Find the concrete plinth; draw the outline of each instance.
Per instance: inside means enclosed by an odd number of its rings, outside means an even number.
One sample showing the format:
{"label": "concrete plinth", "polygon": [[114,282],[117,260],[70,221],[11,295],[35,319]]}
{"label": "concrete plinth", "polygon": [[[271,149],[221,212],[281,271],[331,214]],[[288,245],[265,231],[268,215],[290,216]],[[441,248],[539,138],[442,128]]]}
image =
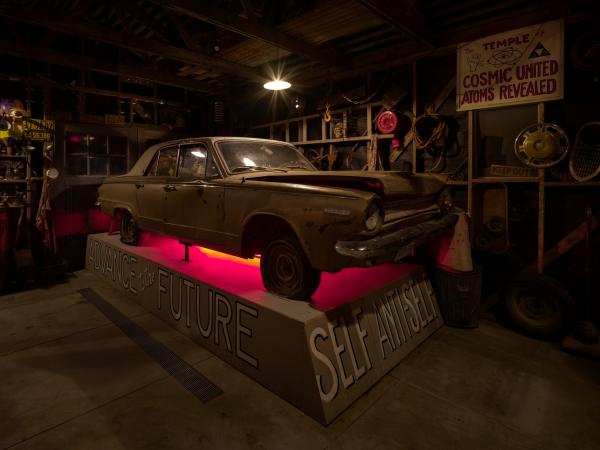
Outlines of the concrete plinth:
{"label": "concrete plinth", "polygon": [[87,238],[86,268],[131,295],[146,308],[227,362],[323,424],[327,424],[376,383],[406,355],[443,324],[429,279],[421,266],[404,264],[387,265],[369,269],[348,269],[336,274],[324,274],[322,282],[311,303],[289,300],[264,292],[258,264],[192,247],[190,251],[190,262],[183,262],[184,248],[175,240],[154,236],[140,247],[125,246],[116,235],[96,234]]}

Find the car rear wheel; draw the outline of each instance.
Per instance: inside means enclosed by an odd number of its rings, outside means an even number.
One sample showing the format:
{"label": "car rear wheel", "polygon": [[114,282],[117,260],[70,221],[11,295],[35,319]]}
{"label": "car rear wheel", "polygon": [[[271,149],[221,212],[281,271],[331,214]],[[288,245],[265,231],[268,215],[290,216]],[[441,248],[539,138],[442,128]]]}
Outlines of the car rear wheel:
{"label": "car rear wheel", "polygon": [[312,268],[297,239],[292,236],[288,236],[275,239],[267,243],[261,256],[261,273],[264,286],[268,291],[287,298],[303,300],[309,300],[319,285],[321,277],[321,272]]}
{"label": "car rear wheel", "polygon": [[139,241],[140,232],[139,228],[135,219],[129,211],[124,211],[121,217],[120,234],[120,240],[124,243],[130,245],[137,245]]}

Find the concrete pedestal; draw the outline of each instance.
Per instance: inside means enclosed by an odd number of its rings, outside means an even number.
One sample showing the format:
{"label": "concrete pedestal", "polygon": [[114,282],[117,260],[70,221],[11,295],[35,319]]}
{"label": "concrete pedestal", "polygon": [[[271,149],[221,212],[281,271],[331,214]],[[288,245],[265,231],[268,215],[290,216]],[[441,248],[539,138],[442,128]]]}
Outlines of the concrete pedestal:
{"label": "concrete pedestal", "polygon": [[323,424],[328,424],[380,379],[413,349],[443,324],[430,281],[421,266],[405,264],[386,265],[368,269],[347,269],[337,274],[323,274],[323,280],[311,303],[286,299],[267,293],[262,286],[258,264],[194,247],[190,248],[190,262],[183,261],[184,249],[176,240],[154,236],[138,248],[122,244],[117,235],[98,234],[87,237],[86,268],[113,285],[126,291],[149,310],[227,362]]}

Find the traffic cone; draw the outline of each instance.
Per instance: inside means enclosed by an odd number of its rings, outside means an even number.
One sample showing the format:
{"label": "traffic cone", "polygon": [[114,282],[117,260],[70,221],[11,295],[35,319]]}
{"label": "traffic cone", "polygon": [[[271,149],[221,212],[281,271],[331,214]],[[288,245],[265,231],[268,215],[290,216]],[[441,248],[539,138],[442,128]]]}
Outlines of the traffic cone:
{"label": "traffic cone", "polygon": [[450,271],[470,272],[474,270],[473,265],[469,235],[469,229],[468,220],[465,212],[461,212],[453,231],[441,237],[436,257],[436,265],[442,269]]}

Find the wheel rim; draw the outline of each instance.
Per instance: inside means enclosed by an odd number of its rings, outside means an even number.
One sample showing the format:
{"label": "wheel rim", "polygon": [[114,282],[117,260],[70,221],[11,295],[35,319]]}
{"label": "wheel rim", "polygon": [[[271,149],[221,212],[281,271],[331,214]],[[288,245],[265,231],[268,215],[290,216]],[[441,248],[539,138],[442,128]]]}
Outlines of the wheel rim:
{"label": "wheel rim", "polygon": [[299,286],[302,276],[302,267],[297,255],[285,245],[279,244],[272,248],[269,256],[271,261],[268,271],[269,278],[273,289],[279,292],[291,292]]}
{"label": "wheel rim", "polygon": [[546,326],[554,324],[558,320],[560,320],[560,307],[556,298],[551,297],[553,296],[541,297],[538,293],[531,290],[523,290],[517,297],[517,306],[522,315],[528,320],[537,324]]}

